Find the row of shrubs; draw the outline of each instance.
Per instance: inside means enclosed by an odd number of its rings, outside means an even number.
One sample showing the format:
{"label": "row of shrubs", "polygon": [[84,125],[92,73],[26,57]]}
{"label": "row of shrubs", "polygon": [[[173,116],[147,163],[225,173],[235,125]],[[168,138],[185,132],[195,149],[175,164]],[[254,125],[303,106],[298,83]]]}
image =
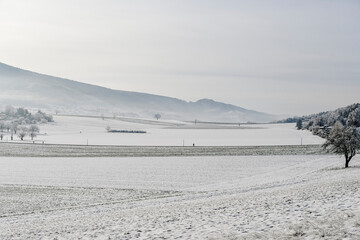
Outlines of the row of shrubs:
{"label": "row of shrubs", "polygon": [[144,134],[148,132],[141,130],[123,130],[111,129],[111,127],[109,126],[107,126],[106,129],[108,132],[113,133],[135,133]]}
{"label": "row of shrubs", "polygon": [[146,133],[146,131],[136,130],[110,130],[107,132],[114,133],[143,133],[141,134]]}

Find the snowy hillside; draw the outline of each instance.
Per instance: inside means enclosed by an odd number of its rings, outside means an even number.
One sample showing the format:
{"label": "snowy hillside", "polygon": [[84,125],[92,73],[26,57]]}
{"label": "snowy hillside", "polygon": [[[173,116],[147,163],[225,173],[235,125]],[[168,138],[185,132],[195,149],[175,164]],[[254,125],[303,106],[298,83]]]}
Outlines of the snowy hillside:
{"label": "snowy hillside", "polygon": [[0,158],[0,204],[0,239],[7,239],[255,239],[360,239],[360,225],[359,157],[355,159],[353,167],[345,170],[339,168],[342,161],[339,156],[310,155],[305,156],[251,156],[142,158]]}
{"label": "snowy hillside", "polygon": [[65,113],[86,113],[109,114],[115,113],[120,116],[145,117],[153,117],[155,113],[160,113],[163,118],[185,120],[192,121],[196,119],[203,121],[242,122],[268,122],[274,120],[275,116],[259,112],[249,110],[232,105],[218,102],[208,99],[204,99],[194,102],[188,102],[174,98],[143,93],[115,90],[102,87],[36,73],[24,70],[0,63],[0,107],[7,105],[11,105],[32,108],[40,108],[52,111],[56,110]]}

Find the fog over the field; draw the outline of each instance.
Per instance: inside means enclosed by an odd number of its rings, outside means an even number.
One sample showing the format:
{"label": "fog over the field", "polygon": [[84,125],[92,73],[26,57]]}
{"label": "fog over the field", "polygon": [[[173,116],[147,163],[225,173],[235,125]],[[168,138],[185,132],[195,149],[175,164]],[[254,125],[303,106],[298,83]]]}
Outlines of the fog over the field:
{"label": "fog over the field", "polygon": [[193,101],[203,98],[209,98],[251,109],[277,114],[304,114],[333,109],[359,101],[358,93],[360,88],[360,2],[355,0],[341,1],[234,1],[196,0],[192,1],[142,0],[135,1],[57,0],[0,0],[0,23],[1,35],[0,42],[1,62],[33,71],[117,89],[158,94]]}

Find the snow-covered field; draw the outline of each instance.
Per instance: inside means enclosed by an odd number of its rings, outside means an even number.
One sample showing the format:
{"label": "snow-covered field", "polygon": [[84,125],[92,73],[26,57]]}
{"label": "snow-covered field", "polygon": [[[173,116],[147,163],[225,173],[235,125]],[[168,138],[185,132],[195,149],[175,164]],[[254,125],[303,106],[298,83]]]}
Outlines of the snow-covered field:
{"label": "snow-covered field", "polygon": [[45,144],[38,144],[28,143],[30,144],[0,142],[0,156],[23,157],[163,157],[186,156],[251,156],[274,155],[305,155],[328,154],[320,145],[279,145],[257,146],[198,146],[194,147],[190,146],[127,146],[105,145],[87,145]]}
{"label": "snow-covered field", "polygon": [[170,157],[136,158],[0,158],[0,239],[74,239],[78,238],[93,239],[280,239],[360,239],[360,156],[351,161],[351,168],[342,170],[343,160],[340,156],[324,155],[311,155],[297,156],[282,156]]}
{"label": "snow-covered field", "polygon": [[[322,139],[306,131],[299,131],[295,130],[295,124],[253,124],[231,125],[192,123],[180,122],[176,121],[136,119],[119,119],[86,117],[64,116],[54,116],[55,123],[40,125],[41,135],[34,139],[39,143],[43,142],[51,144],[114,145],[118,145],[159,146],[191,146],[194,144],[197,146],[244,146],[267,145],[288,145],[313,144],[319,144],[324,143]],[[117,133],[108,133],[105,128],[109,125],[112,129],[125,130],[142,130],[148,132],[145,134]],[[4,141],[9,138],[6,135]]]}
{"label": "snow-covered field", "polygon": [[[5,135],[0,147],[1,154],[0,161],[0,239],[207,239],[360,239],[360,156],[353,159],[349,169],[342,169],[344,159],[338,156],[324,155],[319,146],[324,141],[306,131],[297,131],[293,124],[244,124],[240,125],[194,123],[146,119],[117,119],[94,117],[54,116],[55,123],[40,125],[41,132],[33,144],[20,144],[6,143],[9,136]],[[110,133],[105,130],[107,126],[119,130],[143,130],[147,134],[122,133]],[[32,143],[28,138],[24,143]]]}

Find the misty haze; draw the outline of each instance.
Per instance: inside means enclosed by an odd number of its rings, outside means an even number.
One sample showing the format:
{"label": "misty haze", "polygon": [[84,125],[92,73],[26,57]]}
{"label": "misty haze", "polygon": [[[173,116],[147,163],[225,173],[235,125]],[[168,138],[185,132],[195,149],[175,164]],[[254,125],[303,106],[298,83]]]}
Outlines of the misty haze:
{"label": "misty haze", "polygon": [[360,47],[360,4],[356,1],[225,1],[115,1],[111,0],[47,1],[4,0],[0,2],[0,158],[0,239],[360,239],[360,138]]}

